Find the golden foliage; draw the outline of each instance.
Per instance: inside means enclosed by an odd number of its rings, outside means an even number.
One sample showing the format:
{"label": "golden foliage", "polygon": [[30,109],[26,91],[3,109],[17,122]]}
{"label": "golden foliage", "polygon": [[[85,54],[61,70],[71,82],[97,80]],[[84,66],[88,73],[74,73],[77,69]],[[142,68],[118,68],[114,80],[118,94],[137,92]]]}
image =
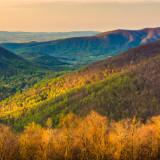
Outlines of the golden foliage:
{"label": "golden foliage", "polygon": [[71,113],[66,116],[61,118],[59,129],[51,129],[52,124],[51,119],[48,119],[47,124],[48,128],[44,128],[34,123],[31,124],[19,135],[14,134],[7,126],[1,125],[0,130],[0,159],[7,160],[19,159],[22,160],[71,160],[90,160],[88,159],[97,160],[104,160],[108,159],[119,160],[138,160],[159,159],[160,153],[160,117],[154,117],[144,125],[135,119],[127,119],[117,122],[110,122],[107,118],[100,115],[93,111],[89,115],[82,119],[75,115]]}

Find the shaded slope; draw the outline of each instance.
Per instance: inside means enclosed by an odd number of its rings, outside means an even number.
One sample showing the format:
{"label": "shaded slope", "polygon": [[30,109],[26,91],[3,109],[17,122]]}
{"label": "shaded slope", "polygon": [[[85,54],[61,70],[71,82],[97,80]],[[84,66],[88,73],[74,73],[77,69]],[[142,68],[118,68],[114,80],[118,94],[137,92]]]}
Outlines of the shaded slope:
{"label": "shaded slope", "polygon": [[20,90],[23,89],[28,86],[28,87],[34,84],[45,76],[49,75],[49,72],[41,69],[37,66],[25,60],[11,52],[1,47],[0,48],[0,101],[8,97],[18,91],[22,91]]}
{"label": "shaded slope", "polygon": [[34,88],[22,93],[21,95],[18,94],[14,97],[1,103],[1,121],[8,121],[8,117],[10,117],[9,123],[19,130],[29,123],[33,121],[37,123],[43,123],[49,117],[51,117],[55,125],[57,124],[61,114],[65,114],[72,112],[84,116],[89,113],[91,109],[95,110],[101,114],[106,115],[112,119],[118,120],[123,118],[136,116],[145,120],[151,116],[159,114],[160,108],[160,104],[159,100],[160,94],[160,70],[159,72],[160,64],[160,41],[134,48],[115,57],[98,62],[96,62],[88,66],[54,80],[49,81],[35,86]]}
{"label": "shaded slope", "polygon": [[0,48],[0,72],[1,76],[5,75],[6,74],[10,74],[7,76],[13,76],[11,75],[17,74],[17,71],[18,69],[20,73],[21,71],[19,70],[23,69],[26,70],[30,70],[32,67],[35,68],[37,67],[33,65],[27,61],[18,56],[7,50],[1,47]]}
{"label": "shaded slope", "polygon": [[45,69],[60,70],[67,70],[67,68],[69,64],[65,63],[64,61],[60,60],[57,58],[52,56],[46,55],[39,55],[39,56],[28,59],[29,60],[34,63],[41,66],[42,67],[47,68]]}

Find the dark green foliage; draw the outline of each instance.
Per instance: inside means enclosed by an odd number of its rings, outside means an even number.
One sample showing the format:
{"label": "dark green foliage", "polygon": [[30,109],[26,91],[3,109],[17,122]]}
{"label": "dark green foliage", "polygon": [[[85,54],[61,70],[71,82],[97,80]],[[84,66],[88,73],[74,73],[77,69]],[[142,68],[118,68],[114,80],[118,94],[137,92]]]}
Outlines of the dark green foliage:
{"label": "dark green foliage", "polygon": [[57,73],[53,73],[53,72],[42,69],[35,65],[25,60],[9,51],[0,47],[0,101],[10,96],[19,91],[20,92],[21,92],[29,87],[33,85],[45,77],[47,78],[48,76],[52,74],[51,78],[52,77],[56,76]]}
{"label": "dark green foliage", "polygon": [[28,60],[47,69],[58,70],[67,70],[65,69],[69,68],[68,64],[63,61],[58,59],[55,57],[47,55],[38,55],[40,56],[33,57],[29,59]]}

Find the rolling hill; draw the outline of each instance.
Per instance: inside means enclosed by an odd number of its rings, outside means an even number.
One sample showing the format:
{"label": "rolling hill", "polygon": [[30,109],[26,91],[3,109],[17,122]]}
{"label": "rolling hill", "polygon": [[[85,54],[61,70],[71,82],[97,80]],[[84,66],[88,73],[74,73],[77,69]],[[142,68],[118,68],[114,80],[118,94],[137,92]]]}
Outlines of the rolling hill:
{"label": "rolling hill", "polygon": [[31,67],[36,68],[34,65],[25,60],[11,52],[1,47],[0,48],[0,72],[1,76],[2,76],[6,74],[8,74],[8,76],[11,76],[17,73],[17,72],[21,72],[21,69],[27,70],[27,71],[31,69]]}
{"label": "rolling hill", "polygon": [[75,71],[57,78],[50,80],[46,82],[37,84],[33,88],[18,94],[0,103],[1,108],[0,121],[12,125],[15,129],[19,131],[32,122],[39,123],[43,125],[47,118],[51,117],[52,121],[55,127],[59,122],[60,115],[65,115],[72,112],[83,117],[87,115],[92,109],[104,116],[107,116],[109,119],[120,120],[124,118],[132,118],[135,116],[145,121],[150,117],[160,114],[160,103],[159,99],[160,95],[160,40],[149,44],[142,45],[124,52],[114,57],[93,63],[87,66]]}
{"label": "rolling hill", "polygon": [[18,91],[20,91],[26,88],[27,87],[31,86],[36,83],[43,78],[48,76],[52,73],[54,76],[54,73],[43,69],[32,63],[24,59],[5,49],[1,47],[0,48],[0,101],[10,96]]}
{"label": "rolling hill", "polygon": [[4,47],[12,51],[21,56],[26,55],[26,52],[40,52],[46,55],[47,54],[51,56],[58,57],[59,59],[66,60],[66,61],[74,63],[75,65],[79,65],[83,66],[97,60],[105,59],[105,58],[110,56],[114,56],[121,52],[125,51],[131,48],[136,47],[142,44],[155,41],[160,40],[160,28],[145,28],[147,29],[137,30],[118,30],[107,32],[102,33],[92,36],[80,37],[76,37],[56,40],[52,41],[44,42],[37,43],[39,42],[23,43],[10,43],[0,44]]}
{"label": "rolling hill", "polygon": [[59,70],[57,71],[63,70],[67,70],[69,64],[65,63],[65,62],[60,60],[55,57],[47,55],[38,55],[38,56],[30,58],[28,60],[47,69],[54,70]]}

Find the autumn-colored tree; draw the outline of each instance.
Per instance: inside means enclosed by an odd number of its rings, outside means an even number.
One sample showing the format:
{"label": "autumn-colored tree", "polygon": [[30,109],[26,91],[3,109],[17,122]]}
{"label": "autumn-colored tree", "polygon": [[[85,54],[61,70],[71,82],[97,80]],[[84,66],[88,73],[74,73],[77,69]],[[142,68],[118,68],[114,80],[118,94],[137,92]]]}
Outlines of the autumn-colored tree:
{"label": "autumn-colored tree", "polygon": [[157,155],[157,150],[158,146],[156,136],[156,128],[154,126],[150,125],[142,125],[142,127],[137,130],[136,137],[136,148],[137,152],[136,155],[137,159],[156,159]]}
{"label": "autumn-colored tree", "polygon": [[34,159],[37,160],[43,160],[47,159],[45,151],[45,147],[46,147],[42,139],[43,131],[43,130],[40,126],[35,124],[36,123],[32,123],[31,125],[27,127],[25,131],[21,134],[19,144],[20,142],[20,155],[21,159],[28,160]]}
{"label": "autumn-colored tree", "polygon": [[160,116],[156,116],[158,117],[154,117],[151,119],[151,123],[155,126],[156,130],[157,144],[158,144],[157,151],[158,152],[157,159],[160,159]]}
{"label": "autumn-colored tree", "polygon": [[34,123],[30,124],[22,133],[14,134],[9,127],[0,124],[0,159],[5,160],[90,160],[88,159],[97,160],[104,160],[108,159],[119,160],[158,160],[160,153],[160,117],[154,117],[145,124],[140,123],[136,118],[132,119],[125,119],[118,122],[113,121],[109,121],[107,118],[100,115],[93,110],[89,115],[84,118],[81,118],[72,113],[62,116],[60,121],[59,128],[55,129],[52,128],[52,122],[51,118],[47,119],[46,128],[42,128],[41,126]]}
{"label": "autumn-colored tree", "polygon": [[80,120],[78,117],[78,116],[75,115],[71,113],[66,116],[61,118],[60,126],[61,128],[61,139],[63,144],[62,149],[63,147],[64,157],[66,160],[69,159],[77,159],[79,156],[80,151],[79,146],[79,139],[77,133],[76,135],[77,131],[77,130],[79,126]]}
{"label": "autumn-colored tree", "polygon": [[115,159],[119,159],[117,160],[121,159],[130,158],[128,152],[130,150],[129,147],[129,143],[128,143],[131,137],[130,133],[129,129],[130,131],[130,120],[125,120],[127,121],[116,122],[118,123],[112,122],[111,125],[111,129],[109,133],[109,139],[110,147],[110,151],[109,151],[111,154],[114,160]]}
{"label": "autumn-colored tree", "polygon": [[19,159],[19,152],[18,147],[19,149],[18,142],[18,136],[12,133],[12,132],[9,127],[3,126],[5,125],[0,125],[0,159],[2,160],[6,160]]}
{"label": "autumn-colored tree", "polygon": [[107,151],[108,147],[108,136],[107,138],[108,121],[106,117],[104,117],[100,116],[100,115],[93,111],[91,111],[91,112],[83,121],[80,126],[79,130],[79,134],[81,153],[82,159],[98,159],[96,160],[102,159],[106,159],[108,155]]}

